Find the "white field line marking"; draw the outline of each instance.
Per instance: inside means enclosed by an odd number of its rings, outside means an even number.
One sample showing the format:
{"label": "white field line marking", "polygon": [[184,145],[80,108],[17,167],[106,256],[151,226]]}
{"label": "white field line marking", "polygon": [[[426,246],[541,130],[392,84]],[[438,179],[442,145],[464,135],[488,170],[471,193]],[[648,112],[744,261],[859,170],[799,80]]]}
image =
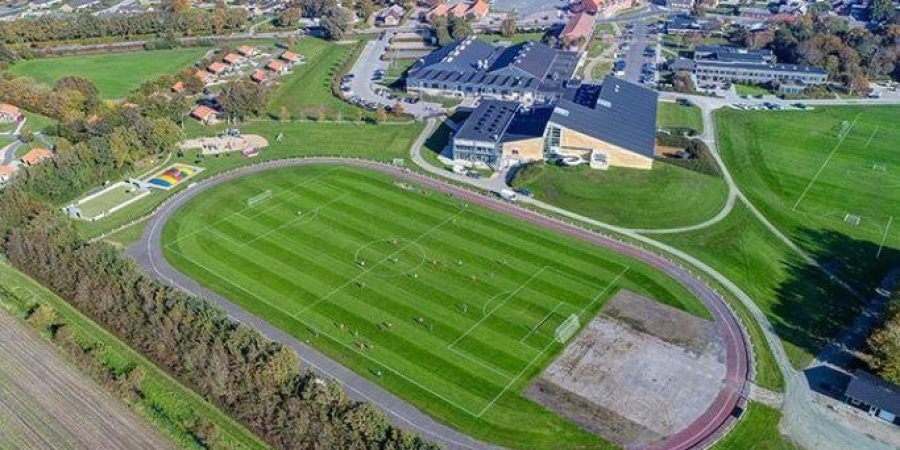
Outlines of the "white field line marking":
{"label": "white field line marking", "polygon": [[794,204],[792,208],[792,212],[796,212],[797,207],[811,188],[832,158],[836,153],[852,130],[861,114],[862,113],[858,113],[851,124],[849,129],[840,138],[816,173]]}
{"label": "white field line marking", "polygon": [[290,226],[295,223],[301,220],[305,220],[309,216],[306,214],[312,214],[317,215],[319,211],[326,207],[350,195],[346,192],[333,199],[312,209],[308,212],[304,212],[300,215],[276,227],[272,228],[264,233],[255,237],[252,239],[243,243],[240,247],[246,247],[254,242],[280,230]]}
{"label": "white field line marking", "polygon": [[525,340],[528,338],[538,330],[555,312],[564,302],[560,302],[531,329],[524,337],[520,339],[520,342],[525,343]]}
{"label": "white field line marking", "polygon": [[468,355],[464,352],[458,349],[448,347],[449,350],[453,352],[471,362],[479,365],[484,368],[489,370],[503,377],[504,381],[508,381],[512,376],[513,374],[505,372],[501,369],[497,368],[478,359],[476,359]]}
{"label": "white field line marking", "polygon": [[555,343],[551,340],[552,341],[543,348],[516,376],[508,382],[506,386],[475,416],[480,418],[482,414],[488,410],[525,372]]}
{"label": "white field line marking", "polygon": [[401,372],[345,343],[339,339],[303,320],[299,319],[278,306],[273,304],[257,294],[239,285],[235,282],[219,274],[213,270],[191,258],[185,255],[173,250],[176,253],[190,261],[217,278],[250,295],[264,304],[281,312],[297,321],[304,326],[328,338],[356,354],[394,373],[406,381],[429,393],[468,414],[477,417],[476,413],[467,408],[460,405],[405,375]]}
{"label": "white field line marking", "polygon": [[223,239],[236,246],[240,246],[241,244],[240,242],[233,239],[226,234],[215,229],[215,228],[211,228],[206,231],[209,233],[214,234],[220,238]]}
{"label": "white field line marking", "polygon": [[877,132],[879,130],[880,126],[876,126],[876,127],[868,139],[865,146],[864,145],[864,149],[868,148]]}
{"label": "white field line marking", "polygon": [[460,211],[452,215],[441,222],[428,229],[413,240],[407,242],[399,248],[390,254],[384,257],[371,266],[360,272],[356,275],[352,277],[345,283],[335,288],[331,291],[311,304],[305,307],[295,315],[295,317],[302,314],[311,308],[316,306],[344,288],[348,286],[366,274],[372,271],[382,263],[402,251],[407,247],[415,244],[420,240],[447,223],[455,219],[466,211],[461,209]]}
{"label": "white field line marking", "polygon": [[476,328],[485,320],[491,316],[495,311],[504,305],[507,301],[521,290],[531,281],[545,271],[550,266],[543,266],[517,288],[509,293],[499,304],[492,309],[460,336],[446,347],[450,348],[455,345]]}
{"label": "white field line marking", "polygon": [[580,310],[578,314],[579,318],[589,309],[594,305],[599,298],[612,288],[612,287],[630,268],[630,266],[625,266],[623,270],[603,289],[593,298],[591,302]]}
{"label": "white field line marking", "polygon": [[[188,237],[190,237],[200,233],[212,227],[237,215],[246,218],[242,213],[247,210],[253,207],[247,206],[223,217],[181,237],[167,244],[167,247],[179,242]],[[329,171],[309,178],[306,178],[279,191],[279,193],[287,191],[290,193],[290,189],[313,182],[319,178],[329,174],[338,169],[333,169]],[[273,197],[279,195],[274,193]],[[281,204],[284,200],[281,202],[275,204]]]}
{"label": "white field line marking", "polygon": [[[249,215],[240,214],[240,217],[245,219],[252,220],[261,216],[268,211],[277,207],[298,196],[297,192],[290,191],[287,196],[278,200],[274,203],[269,202],[267,207],[257,210],[255,214]],[[319,183],[315,183],[342,193],[345,193],[344,189],[336,187],[326,182],[321,182]],[[285,189],[292,189],[298,185],[292,185],[291,187]],[[314,184],[312,183],[304,183],[307,184]]]}
{"label": "white field line marking", "polygon": [[893,218],[893,216],[890,216],[886,227],[881,240],[878,250],[876,254],[876,258],[880,257],[880,256],[890,228],[892,224]]}

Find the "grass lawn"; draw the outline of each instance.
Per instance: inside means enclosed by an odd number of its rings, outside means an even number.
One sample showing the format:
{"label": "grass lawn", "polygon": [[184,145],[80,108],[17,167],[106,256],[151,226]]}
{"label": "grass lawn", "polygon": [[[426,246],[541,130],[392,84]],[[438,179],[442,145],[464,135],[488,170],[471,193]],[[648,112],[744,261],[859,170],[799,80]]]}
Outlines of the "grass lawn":
{"label": "grass lawn", "polygon": [[95,84],[103,98],[111,99],[122,98],[146,80],[168,73],[174,73],[200,59],[208,49],[204,48],[180,48],[171,50],[143,51],[35,59],[20,62],[12,66],[9,70],[14,73],[31,77],[37,80],[51,85],[64,76],[75,75],[87,78]]}
{"label": "grass lawn", "polygon": [[17,313],[17,317],[22,317],[28,307],[35,302],[51,306],[57,313],[60,320],[79,342],[96,344],[94,352],[113,370],[124,368],[139,367],[145,375],[140,385],[143,396],[128,403],[130,407],[170,437],[182,449],[204,449],[179,424],[189,424],[201,417],[216,425],[219,431],[219,445],[223,448],[246,449],[268,449],[268,445],[259,440],[256,436],[152,363],[63,300],[5,262],[0,262],[0,287],[14,295],[0,296],[0,305]]}
{"label": "grass lawn", "polygon": [[741,419],[730,433],[710,448],[714,450],[743,450],[747,449],[760,450],[797,450],[798,448],[781,435],[777,427],[782,415],[780,411],[761,403],[751,402]]}
{"label": "grass lawn", "polygon": [[[191,151],[172,161],[198,165],[206,169],[195,177],[195,181],[234,167],[274,159],[308,156],[350,156],[389,162],[396,158],[407,158],[410,146],[424,126],[417,124],[366,124],[290,123],[262,120],[236,125],[242,132],[248,134],[258,134],[266,138],[270,145],[255,158],[247,159],[237,153],[225,154],[219,156],[199,157],[199,151]],[[75,224],[82,236],[91,237],[113,229],[149,212],[171,194],[155,191],[145,199],[128,206],[108,217],[95,222],[79,221]],[[185,131],[188,138],[214,135],[230,125],[225,124],[209,127],[190,121],[185,123]],[[279,142],[276,136],[283,133],[283,139]],[[171,192],[183,189],[182,185]]]}
{"label": "grass lawn", "polygon": [[899,106],[873,106],[869,107],[818,107],[813,111],[793,112],[762,112],[723,110],[716,115],[719,146],[725,160],[737,182],[756,207],[797,243],[840,277],[866,293],[900,260],[900,211],[900,154],[895,144],[900,141],[900,130],[897,126],[900,110]]}
{"label": "grass lawn", "polygon": [[[165,255],[182,271],[409,401],[436,418],[483,440],[516,448],[613,448],[609,444],[521,396],[524,386],[564,347],[552,338],[556,326],[575,313],[585,325],[620,288],[629,289],[700,316],[709,317],[702,305],[681,285],[641,263],[573,239],[412,185],[396,183],[392,176],[360,169],[319,166],[273,170],[218,185],[181,208],[162,231]],[[246,200],[270,189],[269,199],[249,207]]]}
{"label": "grass lawn", "polygon": [[82,211],[83,217],[88,218],[94,217],[142,193],[131,186],[119,186],[89,200],[77,205]]}
{"label": "grass lawn", "polygon": [[703,130],[703,123],[700,108],[693,105],[687,106],[671,102],[659,102],[657,117],[657,128],[672,128],[676,127],[691,128],[701,134]]}
{"label": "grass lawn", "polygon": [[754,96],[761,95],[771,95],[772,91],[769,89],[762,86],[747,84],[734,83],[737,94],[740,95]]}
{"label": "grass lawn", "polygon": [[[766,315],[781,339],[787,353],[795,367],[804,367],[820,347],[855,317],[859,310],[859,303],[817,269],[806,264],[790,249],[777,238],[743,206],[739,205],[724,220],[707,228],[686,233],[654,235],[654,238],[668,243],[705,262],[734,282],[749,295]],[[774,361],[762,361],[766,366],[758,366],[759,377],[768,379],[759,383],[767,386],[780,381]]]}
{"label": "grass lawn", "polygon": [[613,66],[613,61],[601,61],[594,65],[591,75],[593,79],[598,80],[602,80],[605,76],[610,74]]}
{"label": "grass lawn", "polygon": [[354,120],[371,115],[367,111],[350,104],[334,96],[331,90],[332,81],[341,64],[354,53],[354,45],[342,45],[316,38],[307,37],[300,40],[291,50],[306,57],[306,63],[295,68],[292,73],[281,78],[278,87],[274,93],[268,109],[270,115],[277,118],[282,108],[286,108],[294,119],[317,118],[321,116],[333,119],[340,115],[346,120]]}
{"label": "grass lawn", "polygon": [[16,126],[17,126],[17,122],[0,122],[0,133],[7,133],[15,130]]}
{"label": "grass lawn", "polygon": [[33,132],[38,132],[43,131],[46,127],[57,124],[56,120],[49,117],[27,111],[25,111],[26,119],[27,117],[26,124],[23,130],[29,130]]}
{"label": "grass lawn", "polygon": [[723,207],[727,193],[726,185],[720,177],[703,174],[660,161],[656,161],[651,171],[613,167],[606,171],[594,170],[585,166],[573,167],[561,167],[549,164],[537,164],[521,170],[512,183],[517,187],[524,187],[534,192],[536,198],[583,215],[624,227],[639,228],[669,228],[689,225],[701,222],[713,216]]}

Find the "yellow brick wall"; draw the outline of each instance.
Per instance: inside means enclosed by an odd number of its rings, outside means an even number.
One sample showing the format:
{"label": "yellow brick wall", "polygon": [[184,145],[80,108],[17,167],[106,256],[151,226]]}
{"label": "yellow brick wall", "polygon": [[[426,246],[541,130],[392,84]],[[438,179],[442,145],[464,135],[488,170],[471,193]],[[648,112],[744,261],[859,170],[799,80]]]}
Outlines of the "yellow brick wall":
{"label": "yellow brick wall", "polygon": [[641,169],[651,169],[652,165],[653,159],[633,152],[586,135],[572,130],[563,128],[562,130],[560,148],[561,153],[578,155],[586,158],[590,152],[582,149],[589,149],[603,151],[608,155],[608,162],[610,166],[614,166]]}

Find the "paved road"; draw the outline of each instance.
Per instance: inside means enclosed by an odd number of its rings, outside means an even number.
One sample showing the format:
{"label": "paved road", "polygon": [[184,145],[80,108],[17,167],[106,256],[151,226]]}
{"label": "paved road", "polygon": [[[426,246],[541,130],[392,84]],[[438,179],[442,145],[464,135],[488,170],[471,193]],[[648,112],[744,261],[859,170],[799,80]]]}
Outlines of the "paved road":
{"label": "paved road", "polygon": [[[710,310],[725,341],[726,351],[726,380],[720,393],[707,412],[685,429],[661,444],[660,448],[684,449],[714,440],[733,420],[731,413],[735,406],[745,403],[741,395],[749,373],[748,351],[741,329],[720,297],[703,282],[687,271],[652,253],[534,212],[395,167],[373,162],[335,158],[318,158],[275,161],[243,168],[202,181],[191,189],[180,192],[167,201],[151,219],[143,238],[130,249],[132,256],[151,274],[189,292],[206,297],[223,309],[233,318],[254,327],[268,337],[293,348],[306,363],[322,374],[340,380],[353,398],[371,401],[386,411],[394,423],[420,432],[426,437],[455,448],[484,448],[488,446],[437,422],[372,382],[355,374],[339,364],[217,294],[208,290],[176,270],[162,257],[161,234],[164,222],[184,203],[209,188],[235,178],[274,168],[316,164],[343,164],[378,170],[455,196],[473,204],[478,204],[587,241],[644,262],[664,272],[693,292]],[[435,121],[430,121],[429,128],[433,129]]]}
{"label": "paved road", "polygon": [[129,449],[162,450],[175,448],[171,441],[163,436],[144,419],[128,409],[126,405],[73,366],[52,346],[5,311],[0,311],[0,448],[9,449]]}

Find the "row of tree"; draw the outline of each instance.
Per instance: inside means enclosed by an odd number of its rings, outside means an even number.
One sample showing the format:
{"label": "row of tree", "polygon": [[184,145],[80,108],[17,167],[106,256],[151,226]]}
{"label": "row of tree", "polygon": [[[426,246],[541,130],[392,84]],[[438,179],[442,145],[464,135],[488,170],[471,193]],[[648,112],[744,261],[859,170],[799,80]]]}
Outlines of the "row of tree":
{"label": "row of tree", "polygon": [[850,90],[861,92],[868,90],[868,80],[889,77],[900,81],[900,25],[888,23],[871,30],[860,27],[851,28],[846,20],[819,13],[814,10],[808,14],[801,16],[792,22],[783,22],[774,31],[740,32],[733,37],[736,42],[754,48],[769,48],[774,52],[779,62],[811,65],[824,67],[832,80],[843,84]]}
{"label": "row of tree", "polygon": [[48,16],[0,22],[0,43],[19,44],[107,37],[125,37],[157,34],[174,33],[181,36],[209,35],[240,29],[247,23],[247,11],[241,8],[228,8],[221,2],[211,11],[190,9],[178,12],[172,11],[160,11],[131,15],[96,16],[89,14],[79,14],[67,16]]}
{"label": "row of tree", "polygon": [[[336,383],[324,381],[301,367],[295,352],[269,341],[250,328],[235,323],[206,302],[150,279],[117,249],[105,243],[88,243],[79,236],[72,222],[61,214],[58,207],[103,180],[120,177],[129,172],[136,162],[172,149],[182,133],[170,116],[180,108],[178,95],[154,90],[165,82],[145,85],[128,99],[144,103],[112,104],[96,101],[96,89],[87,80],[76,78],[65,79],[52,88],[38,85],[30,79],[0,76],[0,99],[38,110],[60,120],[57,153],[54,158],[17,176],[0,194],[0,244],[9,261],[91,317],[276,448],[430,449],[435,446],[391,425],[373,405],[350,400]],[[68,100],[65,108],[46,106],[54,95]]]}
{"label": "row of tree", "polygon": [[896,291],[883,318],[883,322],[870,336],[868,340],[868,350],[866,357],[868,364],[884,378],[900,386],[900,291]]}

